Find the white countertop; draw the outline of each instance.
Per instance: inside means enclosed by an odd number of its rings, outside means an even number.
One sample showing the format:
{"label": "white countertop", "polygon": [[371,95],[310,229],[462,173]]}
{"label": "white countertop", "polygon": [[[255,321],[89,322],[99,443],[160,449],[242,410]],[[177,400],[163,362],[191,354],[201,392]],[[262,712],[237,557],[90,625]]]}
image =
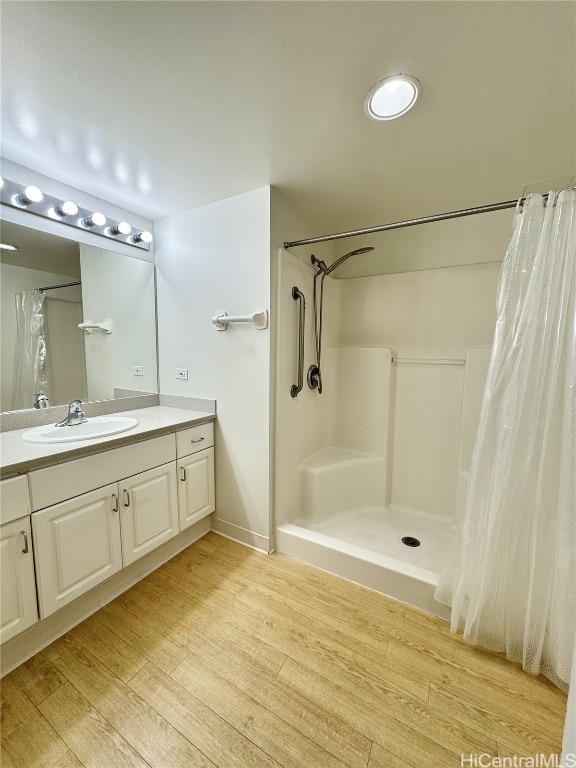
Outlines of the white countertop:
{"label": "white countertop", "polygon": [[27,429],[14,430],[0,433],[0,478],[8,477],[95,453],[175,431],[216,419],[216,413],[163,406],[156,406],[148,408],[122,411],[114,414],[138,418],[138,425],[128,431],[104,437],[58,444],[38,444],[25,442],[21,436]]}

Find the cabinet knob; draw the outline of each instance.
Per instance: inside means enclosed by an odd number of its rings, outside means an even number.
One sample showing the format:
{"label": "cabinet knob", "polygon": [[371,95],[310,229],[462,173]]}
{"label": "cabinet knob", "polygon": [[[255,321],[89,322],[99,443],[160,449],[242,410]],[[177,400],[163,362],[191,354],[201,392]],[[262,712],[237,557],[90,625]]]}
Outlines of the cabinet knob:
{"label": "cabinet knob", "polygon": [[117,494],[112,494],[113,503],[112,506],[112,511],[114,512],[118,512],[118,498]]}
{"label": "cabinet knob", "polygon": [[186,469],[183,467],[181,467],[181,481],[186,481]]}
{"label": "cabinet knob", "polygon": [[200,437],[201,438],[194,440],[189,441],[194,444],[205,440],[205,437]]}
{"label": "cabinet knob", "polygon": [[124,490],[124,506],[126,507],[130,507],[130,499],[129,492],[126,490]]}
{"label": "cabinet knob", "polygon": [[22,553],[27,554],[29,551],[29,547],[28,536],[26,531],[21,531],[21,535],[23,536],[24,540],[24,548],[22,549]]}

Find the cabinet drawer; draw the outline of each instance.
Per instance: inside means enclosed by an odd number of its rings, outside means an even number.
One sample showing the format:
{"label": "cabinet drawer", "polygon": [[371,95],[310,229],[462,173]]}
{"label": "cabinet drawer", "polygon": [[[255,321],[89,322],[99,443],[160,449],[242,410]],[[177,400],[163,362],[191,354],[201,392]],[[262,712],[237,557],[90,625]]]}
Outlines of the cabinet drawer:
{"label": "cabinet drawer", "polygon": [[0,481],[0,524],[4,524],[26,516],[31,513],[27,476],[20,476]]}
{"label": "cabinet drawer", "polygon": [[177,453],[178,458],[206,449],[214,445],[213,428],[213,423],[211,422],[180,431],[176,433]]}
{"label": "cabinet drawer", "polygon": [[171,434],[136,443],[30,473],[30,486],[32,505],[34,511],[50,506],[154,467],[174,461],[176,455],[174,434]]}

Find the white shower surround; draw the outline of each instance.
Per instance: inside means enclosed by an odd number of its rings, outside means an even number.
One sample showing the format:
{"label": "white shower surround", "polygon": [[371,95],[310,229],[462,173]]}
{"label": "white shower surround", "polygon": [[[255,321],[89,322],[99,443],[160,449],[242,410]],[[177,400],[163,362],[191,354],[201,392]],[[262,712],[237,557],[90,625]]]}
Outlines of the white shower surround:
{"label": "white shower surround", "polygon": [[[276,549],[447,619],[450,611],[433,598],[439,575],[450,553],[457,514],[462,506],[488,360],[498,264],[339,281],[327,280],[323,365],[324,391],[322,397],[305,387],[296,399],[290,398],[290,383],[295,374],[296,314],[290,295],[293,284],[304,290],[307,300],[306,367],[312,362],[312,269],[293,255],[281,251],[278,339],[276,494]],[[418,307],[400,306],[410,293],[432,313],[418,343]],[[392,357],[442,359],[437,363],[393,363]],[[401,543],[402,535],[419,537],[422,546],[412,549]],[[401,313],[409,314],[413,309],[414,324],[410,329],[403,328]],[[472,296],[481,297],[470,314],[466,309]],[[484,341],[484,348],[465,349],[471,345]],[[446,302],[451,291],[456,293],[454,301]],[[386,345],[386,338],[393,340],[395,348]],[[446,364],[446,359],[456,360],[461,364]]]}

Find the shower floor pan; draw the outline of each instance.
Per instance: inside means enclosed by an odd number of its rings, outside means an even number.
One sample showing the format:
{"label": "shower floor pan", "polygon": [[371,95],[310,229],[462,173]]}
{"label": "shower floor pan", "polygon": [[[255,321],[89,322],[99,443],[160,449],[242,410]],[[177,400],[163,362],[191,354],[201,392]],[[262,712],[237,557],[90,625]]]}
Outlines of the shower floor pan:
{"label": "shower floor pan", "polygon": [[[329,518],[298,520],[281,526],[277,529],[276,548],[281,552],[448,620],[450,613],[449,608],[436,601],[433,596],[442,570],[451,555],[455,531],[446,521],[412,512],[372,507],[358,509]],[[420,541],[420,546],[406,546],[402,541],[402,537],[412,537]]]}

